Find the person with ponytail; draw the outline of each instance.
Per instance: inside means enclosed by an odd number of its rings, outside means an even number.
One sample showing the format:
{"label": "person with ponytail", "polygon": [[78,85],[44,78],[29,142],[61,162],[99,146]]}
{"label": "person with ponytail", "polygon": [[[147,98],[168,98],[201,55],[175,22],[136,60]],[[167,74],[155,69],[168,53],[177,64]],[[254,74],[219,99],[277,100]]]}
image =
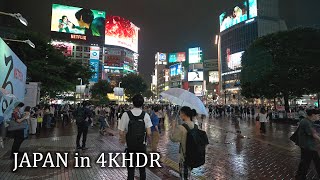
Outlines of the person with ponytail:
{"label": "person with ponytail", "polygon": [[[191,179],[191,172],[192,168],[188,167],[185,163],[185,160],[184,155],[186,154],[186,150],[187,130],[181,125],[176,125],[176,121],[172,121],[172,131],[170,137],[171,141],[180,143],[179,154],[179,161],[180,179],[186,180],[184,179]],[[180,109],[180,118],[184,121],[182,122],[188,125],[190,129],[193,129],[195,125],[192,119],[194,116],[194,111],[189,107],[185,106]]]}

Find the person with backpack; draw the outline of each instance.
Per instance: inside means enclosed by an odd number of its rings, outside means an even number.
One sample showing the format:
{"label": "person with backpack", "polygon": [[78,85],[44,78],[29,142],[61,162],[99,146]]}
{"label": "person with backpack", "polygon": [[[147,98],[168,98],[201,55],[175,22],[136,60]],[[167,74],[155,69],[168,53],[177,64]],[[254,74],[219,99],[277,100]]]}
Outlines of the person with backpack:
{"label": "person with backpack", "polygon": [[307,115],[307,117],[302,120],[301,121],[298,128],[297,133],[297,141],[295,142],[301,149],[301,159],[296,176],[296,179],[301,180],[305,180],[311,163],[311,161],[313,161],[318,175],[318,178],[320,178],[320,158],[319,156],[316,142],[320,142],[320,138],[314,127],[314,121],[319,120],[319,116],[317,111],[314,109],[310,109],[306,111]]}
{"label": "person with backpack", "polygon": [[[78,150],[83,149],[81,150],[86,150],[86,142],[88,130],[88,128],[92,122],[93,114],[93,113],[89,108],[89,103],[85,101],[84,100],[82,108],[80,105],[78,108],[76,114],[76,123],[78,128],[78,132],[76,141],[77,149]],[[82,146],[80,145],[80,141],[82,135]]]}
{"label": "person with backpack", "polygon": [[180,143],[179,153],[180,157],[179,164],[180,175],[180,179],[185,180],[190,179],[191,175],[191,170],[204,164],[205,162],[205,156],[206,146],[209,144],[207,136],[205,131],[200,130],[196,124],[192,120],[193,115],[194,117],[194,113],[190,107],[185,106],[180,109],[180,117],[183,121],[183,124],[176,126],[176,121],[173,121],[172,126],[172,131],[170,137],[171,141]]}
{"label": "person with backpack", "polygon": [[[127,167],[128,173],[128,180],[134,180],[135,168],[137,165],[136,153],[146,153],[146,148],[147,138],[151,139],[150,138],[151,134],[151,127],[153,126],[149,115],[143,111],[142,112],[142,107],[144,103],[144,99],[142,95],[134,95],[132,100],[134,107],[132,110],[123,113],[119,122],[118,127],[120,134],[120,143],[125,145],[125,142],[127,146],[126,151],[128,157],[129,153],[133,153],[133,167]],[[139,167],[140,175],[140,180],[146,180],[146,171],[145,167]],[[145,160],[139,160],[142,162]]]}

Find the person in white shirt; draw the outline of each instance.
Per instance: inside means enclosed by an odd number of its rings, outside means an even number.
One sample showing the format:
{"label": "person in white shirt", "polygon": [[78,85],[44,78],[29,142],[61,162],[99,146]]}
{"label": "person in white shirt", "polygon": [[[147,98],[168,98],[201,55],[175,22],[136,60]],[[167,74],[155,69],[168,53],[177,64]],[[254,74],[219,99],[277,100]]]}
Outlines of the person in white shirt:
{"label": "person in white shirt", "polygon": [[[129,112],[124,112],[119,122],[118,127],[118,128],[120,132],[120,143],[124,145],[125,145],[126,141],[126,135],[129,131],[128,127],[130,119],[128,113]],[[140,116],[144,113],[142,110],[142,108],[144,101],[143,97],[140,95],[135,95],[132,99],[134,107],[131,111],[132,115],[136,117]],[[153,125],[151,121],[150,117],[146,112],[143,119],[144,120],[145,128],[147,136],[150,140],[151,134],[151,128]],[[134,178],[135,167],[127,167],[128,171],[128,180],[133,180]],[[140,173],[140,178],[141,180],[145,180],[146,178],[146,172],[145,167],[141,167],[140,169],[139,167]],[[139,152],[135,150],[131,150],[129,146],[128,148],[127,146],[126,152],[129,153],[136,153]],[[146,153],[146,143],[145,141],[142,146],[144,150],[138,151],[141,153]],[[133,164],[136,164],[136,157],[134,154]],[[128,146],[128,142],[127,145]]]}
{"label": "person in white shirt", "polygon": [[261,108],[259,115],[258,113],[260,124],[260,132],[262,133],[266,133],[266,122],[268,122],[268,115],[266,110],[264,109],[266,108]]}

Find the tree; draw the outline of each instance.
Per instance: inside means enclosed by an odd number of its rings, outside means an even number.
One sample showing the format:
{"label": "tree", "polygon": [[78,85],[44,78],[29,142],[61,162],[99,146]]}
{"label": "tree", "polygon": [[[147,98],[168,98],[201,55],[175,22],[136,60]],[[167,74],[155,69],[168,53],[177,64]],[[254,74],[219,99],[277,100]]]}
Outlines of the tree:
{"label": "tree", "polygon": [[144,97],[149,98],[153,97],[154,93],[149,89],[147,90],[143,93],[143,95]]}
{"label": "tree", "polygon": [[142,93],[146,92],[147,88],[146,82],[144,80],[142,76],[135,74],[132,73],[125,76],[121,79],[122,84],[121,85],[124,89],[126,96],[128,96],[129,100],[131,100],[134,95],[139,94],[144,94]]}
{"label": "tree", "polygon": [[316,93],[320,91],[320,84],[316,83],[320,73],[320,62],[317,57],[320,57],[320,30],[308,28],[299,28],[293,30],[275,33],[265,36],[254,41],[244,53],[242,57],[242,68],[241,77],[242,95],[248,98],[266,97],[267,98],[283,97],[285,102],[285,108],[287,112],[289,109],[289,97],[299,97],[304,94],[311,93]]}
{"label": "tree", "polygon": [[32,82],[41,82],[41,95],[46,96],[55,97],[59,93],[67,91],[74,91],[76,85],[79,84],[78,78],[82,78],[84,83],[88,83],[89,78],[92,76],[91,67],[88,65],[84,65],[80,62],[68,58],[63,55],[62,52],[54,48],[50,43],[49,38],[37,33],[16,31],[14,34],[16,39],[30,39],[34,43],[36,47],[35,49],[31,48],[26,44],[16,43],[12,42],[8,42],[10,47],[25,64],[27,67],[27,81]]}
{"label": "tree", "polygon": [[113,91],[111,87],[109,82],[105,80],[99,80],[98,82],[93,85],[91,89],[92,97],[95,99],[99,100],[101,104],[106,104],[104,103],[108,102],[107,94],[110,93],[114,92]]}

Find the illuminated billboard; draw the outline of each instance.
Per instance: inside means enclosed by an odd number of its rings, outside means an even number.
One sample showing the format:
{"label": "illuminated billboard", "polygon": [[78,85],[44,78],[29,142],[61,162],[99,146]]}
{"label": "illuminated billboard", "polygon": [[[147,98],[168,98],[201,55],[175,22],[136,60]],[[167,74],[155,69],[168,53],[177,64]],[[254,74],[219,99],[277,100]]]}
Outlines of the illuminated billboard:
{"label": "illuminated billboard", "polygon": [[256,17],[258,14],[257,4],[257,0],[249,0],[249,19]]}
{"label": "illuminated billboard", "polygon": [[189,64],[200,63],[202,60],[202,51],[200,47],[195,47],[197,48],[189,48],[188,53],[189,51]]}
{"label": "illuminated billboard", "polygon": [[90,59],[90,65],[93,73],[94,73],[91,78],[90,81],[91,82],[98,82],[99,78],[99,65],[100,61],[96,59]]}
{"label": "illuminated billboard", "polygon": [[186,59],[186,53],[184,52],[179,52],[177,53],[169,53],[169,63],[184,62]]}
{"label": "illuminated billboard", "polygon": [[202,85],[195,85],[194,88],[194,92],[195,96],[202,96],[202,92],[203,90]]}
{"label": "illuminated billboard", "polygon": [[180,64],[177,64],[170,66],[170,76],[175,76],[183,74],[182,73],[182,65]]}
{"label": "illuminated billboard", "polygon": [[131,22],[130,21],[119,16],[112,16],[110,15],[106,17],[105,32],[105,44],[108,45],[118,46],[126,48],[138,53],[138,34],[139,28],[136,26]]}
{"label": "illuminated billboard", "polygon": [[234,8],[222,13],[219,17],[220,25],[220,32],[221,32],[241,22],[248,20],[248,3],[249,2],[245,1],[244,2],[234,7]]}
{"label": "illuminated billboard", "polygon": [[215,83],[219,82],[219,72],[217,71],[209,71],[209,83]]}
{"label": "illuminated billboard", "polygon": [[194,72],[188,72],[188,80],[189,82],[198,81],[203,81],[204,77],[203,79],[203,71],[196,71]]}
{"label": "illuminated billboard", "polygon": [[227,49],[227,55],[226,59],[228,68],[229,71],[233,71],[241,68],[241,61],[242,55],[244,51],[232,54],[230,54],[230,49]]}
{"label": "illuminated billboard", "polygon": [[69,34],[71,39],[86,40],[90,40],[95,37],[103,38],[105,30],[105,19],[106,13],[103,11],[94,10],[83,8],[69,6],[57,4],[52,4],[51,32],[57,32]]}

